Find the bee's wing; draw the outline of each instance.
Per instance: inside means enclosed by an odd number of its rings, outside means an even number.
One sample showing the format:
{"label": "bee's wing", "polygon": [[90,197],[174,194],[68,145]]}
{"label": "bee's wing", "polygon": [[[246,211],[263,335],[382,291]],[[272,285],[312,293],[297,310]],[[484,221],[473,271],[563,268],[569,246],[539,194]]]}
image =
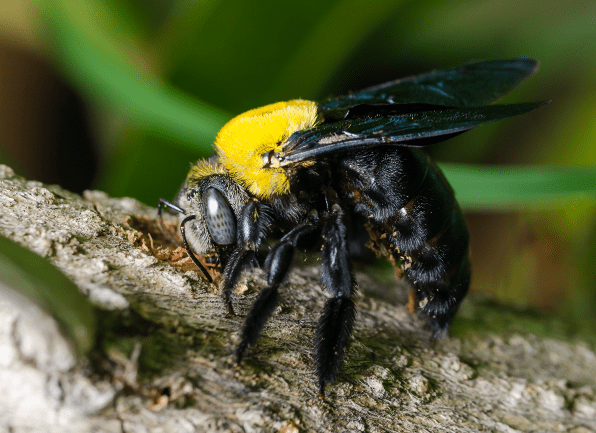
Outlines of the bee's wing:
{"label": "bee's wing", "polygon": [[353,106],[361,104],[397,104],[420,103],[460,107],[478,106],[492,104],[507,94],[533,73],[538,68],[538,62],[532,59],[522,58],[501,60],[490,60],[449,69],[430,72],[425,74],[401,79],[365,89],[358,92],[326,100],[319,105],[319,110],[324,117],[335,112],[332,117],[341,118],[341,111]]}
{"label": "bee's wing", "polygon": [[[406,146],[420,147],[445,140],[468,130],[494,121],[528,112],[540,107],[547,102],[507,104],[475,107],[446,107],[423,104],[388,105],[374,106],[367,105],[352,107],[355,113],[344,120],[330,123],[324,123],[320,126],[294,133],[287,141],[281,162],[285,165],[334,153],[351,150],[356,150],[383,145]],[[369,115],[360,115],[360,111]]]}

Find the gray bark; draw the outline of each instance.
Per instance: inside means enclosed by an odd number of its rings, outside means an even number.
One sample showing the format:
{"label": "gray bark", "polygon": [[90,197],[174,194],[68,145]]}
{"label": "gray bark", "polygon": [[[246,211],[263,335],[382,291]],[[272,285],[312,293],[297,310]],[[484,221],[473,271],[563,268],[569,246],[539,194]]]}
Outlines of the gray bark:
{"label": "gray bark", "polygon": [[247,275],[234,298],[237,317],[226,316],[216,285],[207,284],[181,252],[161,245],[154,221],[156,211],[130,198],[114,199],[99,191],[87,192],[82,197],[59,188],[16,177],[10,168],[0,165],[0,234],[39,254],[61,269],[98,307],[100,343],[83,359],[76,359],[68,341],[45,311],[6,288],[0,288],[0,433],[33,431],[70,432],[392,432],[561,431],[578,433],[596,431],[596,357],[592,339],[567,339],[544,331],[538,335],[522,328],[529,319],[534,328],[549,329],[552,324],[547,317],[524,318],[519,330],[491,328],[490,322],[505,322],[520,316],[501,306],[489,306],[477,296],[468,296],[454,325],[454,336],[433,344],[421,318],[406,309],[408,286],[357,273],[360,290],[357,300],[358,314],[352,342],[335,385],[329,386],[325,398],[318,398],[311,351],[318,315],[327,296],[320,286],[317,264],[294,268],[282,290],[282,301],[260,339],[241,366],[235,369],[232,355],[243,317],[265,281],[259,269]]}

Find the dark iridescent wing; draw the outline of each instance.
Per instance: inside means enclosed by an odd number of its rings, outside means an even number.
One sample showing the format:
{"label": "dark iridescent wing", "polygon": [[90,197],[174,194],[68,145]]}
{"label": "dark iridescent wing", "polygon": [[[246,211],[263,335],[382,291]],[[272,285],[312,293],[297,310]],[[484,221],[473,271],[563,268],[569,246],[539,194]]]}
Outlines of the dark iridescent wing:
{"label": "dark iridescent wing", "polygon": [[364,105],[355,107],[356,113],[348,115],[346,119],[330,123],[326,123],[314,128],[297,132],[289,138],[283,156],[280,160],[283,165],[314,158],[342,151],[355,150],[382,145],[409,146],[423,146],[445,140],[468,130],[491,122],[531,111],[545,104],[545,102],[532,103],[492,105],[476,107],[448,107],[424,104],[383,105],[377,106]]}
{"label": "dark iridescent wing", "polygon": [[424,146],[445,140],[473,128],[498,120],[532,111],[545,103],[498,105],[488,105],[503,97],[538,69],[538,63],[531,59],[518,58],[506,60],[491,60],[406,78],[371,87],[358,92],[324,101],[318,107],[322,123],[317,127],[295,133],[288,140],[281,163],[288,164],[337,152],[354,150],[382,145],[409,146]]}
{"label": "dark iridescent wing", "polygon": [[455,107],[464,107],[486,105],[494,103],[510,92],[528,77],[535,72],[539,63],[533,59],[517,58],[504,60],[491,60],[405,78],[372,87],[347,95],[329,99],[319,104],[319,109],[325,118],[331,111],[340,111],[358,104],[401,104],[418,103],[439,105]]}

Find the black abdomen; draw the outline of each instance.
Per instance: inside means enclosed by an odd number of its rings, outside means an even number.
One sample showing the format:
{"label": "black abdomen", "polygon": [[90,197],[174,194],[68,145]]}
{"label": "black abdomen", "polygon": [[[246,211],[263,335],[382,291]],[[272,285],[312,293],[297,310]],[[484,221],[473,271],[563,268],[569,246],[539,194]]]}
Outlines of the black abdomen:
{"label": "black abdomen", "polygon": [[339,161],[338,174],[341,180],[341,190],[346,192],[346,198],[352,202],[355,212],[366,217],[383,233],[387,234],[387,248],[396,260],[400,260],[408,278],[414,285],[421,308],[428,316],[437,337],[446,332],[449,323],[461,301],[467,292],[469,283],[469,270],[468,253],[469,235],[464,218],[455,199],[453,191],[440,170],[426,155],[414,148],[398,147],[388,147],[369,152],[362,152],[346,156]]}

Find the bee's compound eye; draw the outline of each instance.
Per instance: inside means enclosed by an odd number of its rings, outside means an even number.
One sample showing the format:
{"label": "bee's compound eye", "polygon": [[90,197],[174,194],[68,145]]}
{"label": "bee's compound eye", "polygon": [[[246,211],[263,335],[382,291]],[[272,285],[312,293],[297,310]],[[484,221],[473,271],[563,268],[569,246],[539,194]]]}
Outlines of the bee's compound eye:
{"label": "bee's compound eye", "polygon": [[215,188],[207,188],[202,198],[204,207],[204,218],[206,222],[208,230],[214,242],[220,245],[228,245],[233,244],[236,240],[236,221],[235,216],[226,198]]}

